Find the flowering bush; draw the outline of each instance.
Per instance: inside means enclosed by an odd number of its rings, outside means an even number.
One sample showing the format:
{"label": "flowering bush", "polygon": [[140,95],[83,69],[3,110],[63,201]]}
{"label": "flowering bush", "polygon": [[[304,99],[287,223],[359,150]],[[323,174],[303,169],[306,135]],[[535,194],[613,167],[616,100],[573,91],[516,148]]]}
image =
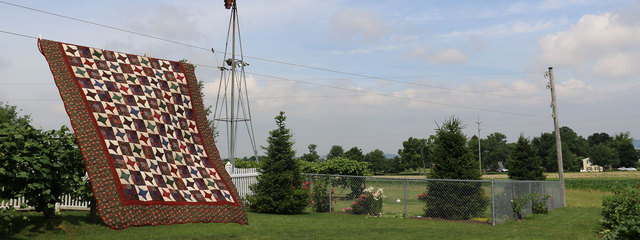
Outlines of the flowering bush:
{"label": "flowering bush", "polygon": [[364,190],[360,196],[351,204],[351,209],[347,208],[347,211],[343,211],[346,212],[356,214],[379,215],[382,213],[383,199],[383,189],[378,187],[378,191],[374,191],[374,188],[370,186]]}
{"label": "flowering bush", "polygon": [[[314,180],[313,189],[312,187],[310,206],[317,212],[327,212],[331,211],[330,207],[328,187],[328,181],[324,178]],[[308,190],[312,182],[305,182],[305,186]],[[332,191],[333,194],[333,188]]]}
{"label": "flowering bush", "polygon": [[418,200],[422,201],[426,201],[427,193],[420,193],[422,194],[418,194]]}

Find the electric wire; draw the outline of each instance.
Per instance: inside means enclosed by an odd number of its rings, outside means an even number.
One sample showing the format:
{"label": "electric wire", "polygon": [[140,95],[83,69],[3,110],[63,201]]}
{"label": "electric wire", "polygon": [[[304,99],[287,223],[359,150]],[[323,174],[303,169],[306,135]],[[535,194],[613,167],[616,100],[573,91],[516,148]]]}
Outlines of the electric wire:
{"label": "electric wire", "polygon": [[439,105],[459,108],[471,110],[475,110],[487,112],[491,112],[504,114],[524,116],[535,117],[548,117],[545,115],[539,115],[533,114],[512,112],[490,109],[474,107],[467,106],[454,104],[431,101],[430,100],[406,97],[389,94],[368,91],[350,88],[338,86],[331,85],[298,80],[264,74],[246,72],[254,75],[272,78],[276,78],[290,81],[318,86],[343,90],[373,95],[383,96],[386,97],[407,100],[416,101]]}
{"label": "electric wire", "polygon": [[[368,79],[380,80],[410,85],[428,87],[460,92],[493,96],[516,99],[522,99],[520,97],[489,93],[470,90],[458,89],[439,86],[415,82],[411,82],[378,77],[362,74],[353,73],[349,72],[320,67],[317,67],[283,61],[251,56],[243,56],[242,57],[261,61],[274,63],[328,72],[360,77]],[[121,28],[99,23],[68,16],[61,14],[34,8],[21,5],[0,0],[0,3],[37,12],[59,17],[92,25],[106,28],[158,40],[194,48],[207,51],[212,51],[212,48],[207,48],[177,41],[148,34],[141,33]],[[524,73],[542,73],[540,72],[507,72],[503,73],[477,73],[455,74],[455,76],[488,75]],[[226,48],[225,50],[225,59],[226,57]],[[212,52],[216,55],[216,51]],[[24,35],[26,37],[32,37]]]}

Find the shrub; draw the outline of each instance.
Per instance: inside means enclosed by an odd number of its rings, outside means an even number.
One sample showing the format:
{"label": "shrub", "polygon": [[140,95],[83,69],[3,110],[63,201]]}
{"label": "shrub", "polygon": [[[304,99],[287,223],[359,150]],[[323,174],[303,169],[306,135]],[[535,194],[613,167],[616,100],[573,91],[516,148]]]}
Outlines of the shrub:
{"label": "shrub", "polygon": [[[329,160],[321,162],[313,162],[315,163],[298,161],[302,163],[303,169],[311,170],[315,173],[322,174],[345,175],[356,176],[361,176],[372,175],[368,168],[369,163],[365,162],[360,162],[342,157],[336,157]],[[350,199],[353,199],[360,195],[365,188],[366,187],[364,179],[351,177],[343,178],[340,177],[332,179],[332,185],[337,187],[350,188],[351,192],[346,197]]]}
{"label": "shrub", "polygon": [[548,199],[552,196],[548,195],[542,195],[535,193],[533,197],[532,198],[532,210],[533,214],[547,214],[549,211],[547,204]]}
{"label": "shrub", "polygon": [[355,200],[351,205],[349,213],[358,214],[375,215],[379,215],[382,213],[383,199],[383,189],[380,188],[376,191],[374,191],[374,188],[370,186],[362,192],[362,194],[357,198]]}
{"label": "shrub", "polygon": [[[312,190],[311,195],[311,207],[317,212],[329,212],[331,211],[330,207],[329,196],[328,182],[327,178],[320,177],[313,180]],[[307,186],[311,185],[310,181],[305,183],[306,187]],[[309,189],[309,187],[306,188]]]}
{"label": "shrub", "polygon": [[484,196],[484,191],[480,182],[460,182],[438,181],[433,181],[428,183],[427,193],[422,194],[421,201],[425,202],[424,215],[428,217],[457,220],[467,220],[472,218],[481,216],[484,212],[489,202],[488,197]]}
{"label": "shrub", "polygon": [[514,219],[521,219],[525,216],[523,212],[524,207],[527,203],[531,202],[532,206],[531,206],[533,214],[544,214],[548,213],[547,201],[550,197],[550,195],[542,195],[538,193],[529,194],[519,197],[517,197],[512,200],[511,201]]}
{"label": "shrub", "polygon": [[36,211],[43,213],[46,218],[53,218],[55,214],[55,203],[60,201],[62,195],[71,193],[85,183],[82,177],[85,173],[85,169],[80,150],[77,146],[74,135],[67,127],[63,126],[58,130],[52,130],[44,131],[36,129],[29,125],[21,126],[12,125],[6,122],[0,124],[0,187],[0,198],[10,199],[20,197],[24,197],[28,205],[34,207]]}
{"label": "shrub", "polygon": [[637,239],[640,234],[640,190],[631,188],[624,189],[619,189],[614,191],[614,195],[610,196],[605,196],[603,199],[603,203],[601,224],[603,229],[600,233],[603,239]]}

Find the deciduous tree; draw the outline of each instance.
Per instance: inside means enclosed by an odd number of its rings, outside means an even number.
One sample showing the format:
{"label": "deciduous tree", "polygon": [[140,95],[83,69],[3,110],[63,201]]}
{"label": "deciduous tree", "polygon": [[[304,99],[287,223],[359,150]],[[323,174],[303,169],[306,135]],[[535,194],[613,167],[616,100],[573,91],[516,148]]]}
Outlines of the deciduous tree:
{"label": "deciduous tree", "polygon": [[327,156],[327,160],[338,157],[340,157],[344,154],[344,150],[342,146],[337,145],[333,145],[330,150]]}
{"label": "deciduous tree", "polygon": [[343,157],[360,162],[364,161],[364,155],[361,149],[355,146],[345,152],[342,156]]}
{"label": "deciduous tree", "polygon": [[304,154],[301,156],[301,160],[309,162],[316,162],[320,160],[320,156],[317,153],[317,145],[315,144],[309,144],[308,147],[309,152]]}
{"label": "deciduous tree", "polygon": [[409,168],[418,169],[420,174],[420,168],[427,168],[427,159],[429,154],[429,150],[427,144],[427,139],[421,139],[412,137],[408,137],[410,138],[402,143],[403,148],[398,150],[398,156],[399,154],[404,168]]}

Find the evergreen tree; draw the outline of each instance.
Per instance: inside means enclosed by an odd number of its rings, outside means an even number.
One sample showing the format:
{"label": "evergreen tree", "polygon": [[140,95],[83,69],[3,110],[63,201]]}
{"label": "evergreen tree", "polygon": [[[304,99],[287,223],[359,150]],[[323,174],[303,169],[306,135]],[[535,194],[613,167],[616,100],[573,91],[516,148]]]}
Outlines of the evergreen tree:
{"label": "evergreen tree", "polygon": [[269,145],[265,149],[267,153],[267,158],[263,161],[261,161],[259,171],[262,174],[257,177],[258,183],[251,185],[250,188],[255,194],[247,197],[251,210],[262,213],[290,214],[301,213],[307,205],[309,201],[309,193],[303,185],[304,177],[301,173],[299,163],[295,159],[295,152],[292,147],[294,143],[289,129],[286,128],[285,123],[286,117],[282,110],[279,115],[275,117],[277,128],[271,131],[267,141]]}
{"label": "evergreen tree", "polygon": [[[427,191],[420,200],[425,202],[424,214],[428,217],[463,220],[479,216],[483,214],[488,204],[488,200],[484,195],[484,191],[480,182],[438,181],[432,181],[427,184]],[[458,119],[454,116],[445,121],[437,130],[431,149],[431,158],[434,164],[431,177],[435,178],[444,179],[466,179],[479,180],[481,176],[477,160],[472,158],[472,155],[466,145],[467,141],[466,137],[462,132],[462,121]]]}
{"label": "evergreen tree", "polygon": [[479,170],[477,159],[472,158],[472,154],[466,146],[467,141],[466,136],[462,133],[463,125],[462,121],[453,116],[442,124],[437,130],[431,151],[431,156],[434,166],[430,177],[440,179],[466,179],[479,180],[481,177],[481,173]]}
{"label": "evergreen tree", "polygon": [[546,178],[543,173],[542,162],[535,154],[534,150],[531,145],[529,140],[522,135],[520,135],[515,148],[511,151],[511,156],[508,160],[509,171],[508,174],[510,179],[517,180],[545,180]]}

